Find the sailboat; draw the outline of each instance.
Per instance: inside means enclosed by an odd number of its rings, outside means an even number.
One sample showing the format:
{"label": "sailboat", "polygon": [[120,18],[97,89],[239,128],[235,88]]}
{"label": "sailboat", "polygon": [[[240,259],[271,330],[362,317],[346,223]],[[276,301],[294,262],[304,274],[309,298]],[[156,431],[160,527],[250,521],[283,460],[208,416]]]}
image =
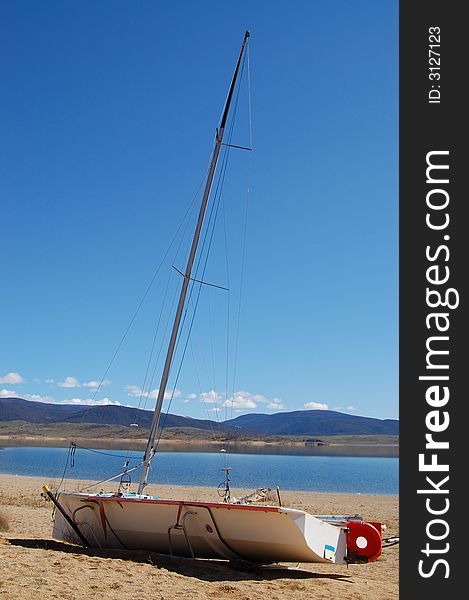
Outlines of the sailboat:
{"label": "sailboat", "polygon": [[226,492],[222,500],[214,502],[164,499],[145,494],[152,460],[156,451],[155,442],[159,429],[163,403],[197,249],[219,156],[223,141],[232,99],[249,36],[248,30],[243,40],[216,135],[207,178],[183,280],[142,465],[141,479],[136,493],[128,493],[120,488],[116,493],[63,492],[53,493],[44,485],[44,491],[54,503],[53,534],[55,539],[90,547],[146,550],[169,555],[193,558],[214,558],[262,563],[292,562],[299,563],[336,563],[370,562],[380,557],[382,545],[381,523],[365,522],[360,516],[311,515],[305,511],[272,504],[254,503],[251,495],[237,501]]}

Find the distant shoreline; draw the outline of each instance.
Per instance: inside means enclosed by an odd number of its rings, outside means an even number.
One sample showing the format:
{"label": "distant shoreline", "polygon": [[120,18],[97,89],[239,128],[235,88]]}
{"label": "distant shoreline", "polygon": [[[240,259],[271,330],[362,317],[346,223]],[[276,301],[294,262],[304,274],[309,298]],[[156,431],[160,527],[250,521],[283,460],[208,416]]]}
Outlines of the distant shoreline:
{"label": "distant shoreline", "polygon": [[[160,452],[217,452],[224,448],[235,453],[288,454],[337,456],[399,457],[399,444],[385,439],[375,439],[367,441],[365,436],[350,436],[346,439],[338,436],[333,436],[329,439],[324,435],[324,444],[319,446],[307,444],[303,441],[293,440],[272,441],[258,440],[168,439],[161,439],[159,443]],[[0,446],[9,447],[17,446],[63,448],[68,447],[72,441],[79,446],[107,450],[144,451],[146,444],[146,440],[142,439],[102,437],[71,436],[60,436],[4,435],[0,434]]]}
{"label": "distant shoreline", "polygon": [[[307,444],[302,441],[274,441],[252,440],[230,440],[184,439],[171,439],[161,439],[159,443],[161,445],[171,444],[192,446],[201,445],[221,445],[228,444],[252,446],[274,446],[278,447],[289,446],[296,446],[327,447],[334,446],[361,447],[399,447],[399,443],[374,442],[366,443],[363,440],[355,442],[348,441],[340,442],[331,442],[327,441],[323,444]],[[37,441],[50,443],[54,447],[56,443],[69,442],[71,437],[50,436],[8,435],[0,435],[0,441],[17,441],[24,442]],[[146,440],[142,439],[124,438],[98,438],[82,436],[73,436],[74,440],[113,445],[118,444],[130,444],[140,448],[146,446]],[[353,436],[358,438],[362,438],[367,436]],[[322,437],[327,439],[327,435]]]}

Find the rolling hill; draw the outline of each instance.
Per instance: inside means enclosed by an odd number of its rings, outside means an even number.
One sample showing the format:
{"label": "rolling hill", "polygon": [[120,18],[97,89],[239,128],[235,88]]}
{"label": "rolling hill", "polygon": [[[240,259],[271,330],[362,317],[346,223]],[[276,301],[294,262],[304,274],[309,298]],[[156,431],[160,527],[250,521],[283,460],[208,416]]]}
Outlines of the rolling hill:
{"label": "rolling hill", "polygon": [[224,422],[225,425],[244,431],[250,431],[262,434],[323,436],[328,435],[399,435],[399,421],[390,419],[383,420],[379,419],[352,415],[330,410],[303,410],[285,413],[265,414],[246,414]]}
{"label": "rolling hill", "polygon": [[[67,404],[53,404],[26,400],[19,398],[0,398],[0,421],[22,421],[39,424],[66,423],[84,423],[129,426],[136,423],[139,427],[149,428],[153,415],[151,411],[117,405],[80,406]],[[208,420],[203,420],[163,413],[162,418],[165,427],[191,427],[201,429],[211,429],[214,424]]]}
{"label": "rolling hill", "polygon": [[[383,420],[369,417],[356,416],[329,410],[304,410],[271,414],[246,414],[220,423],[176,415],[163,413],[162,422],[165,428],[189,428],[205,430],[212,429],[243,433],[252,433],[266,435],[322,436],[329,435],[399,435],[399,421],[390,419]],[[128,427],[132,424],[148,429],[154,412],[129,407],[110,405],[83,406],[45,403],[10,397],[0,399],[0,422],[17,421],[38,424],[55,424],[53,423],[116,425]]]}

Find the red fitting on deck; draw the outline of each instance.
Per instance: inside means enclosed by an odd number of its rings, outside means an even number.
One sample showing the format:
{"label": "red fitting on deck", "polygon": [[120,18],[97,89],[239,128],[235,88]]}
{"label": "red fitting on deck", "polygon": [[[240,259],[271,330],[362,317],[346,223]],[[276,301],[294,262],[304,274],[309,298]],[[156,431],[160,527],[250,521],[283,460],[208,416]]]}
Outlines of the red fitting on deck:
{"label": "red fitting on deck", "polygon": [[347,560],[349,563],[364,562],[371,562],[375,560],[381,555],[382,547],[381,524],[358,521],[348,521],[347,542]]}

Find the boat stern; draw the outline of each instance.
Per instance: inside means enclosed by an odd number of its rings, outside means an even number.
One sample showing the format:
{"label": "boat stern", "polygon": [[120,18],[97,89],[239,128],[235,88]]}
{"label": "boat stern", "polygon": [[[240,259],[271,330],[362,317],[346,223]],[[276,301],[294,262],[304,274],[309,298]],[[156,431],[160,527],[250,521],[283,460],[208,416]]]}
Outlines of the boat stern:
{"label": "boat stern", "polygon": [[373,522],[367,522],[359,520],[349,520],[347,524],[346,543],[347,541],[347,563],[366,563],[375,561],[381,555],[382,549],[382,528],[381,523]]}

